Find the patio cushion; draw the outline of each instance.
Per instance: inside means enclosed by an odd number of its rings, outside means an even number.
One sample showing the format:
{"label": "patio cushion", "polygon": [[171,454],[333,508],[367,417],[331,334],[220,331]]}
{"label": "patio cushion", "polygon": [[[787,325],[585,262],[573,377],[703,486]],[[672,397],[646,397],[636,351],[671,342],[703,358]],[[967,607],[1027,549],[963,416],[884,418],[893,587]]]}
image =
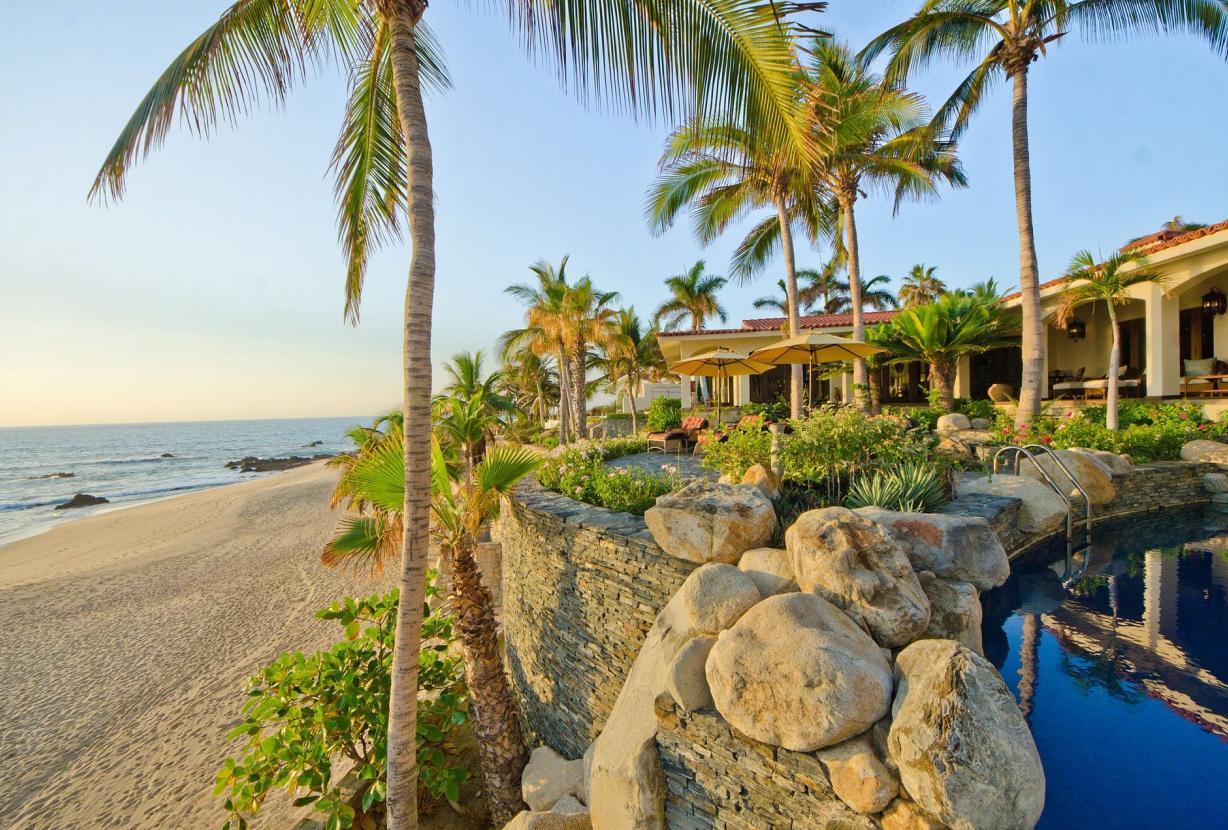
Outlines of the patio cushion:
{"label": "patio cushion", "polygon": [[707,420],[701,416],[689,416],[681,421],[681,429],[689,431],[706,428],[708,424]]}
{"label": "patio cushion", "polygon": [[1188,377],[1213,374],[1216,362],[1215,358],[1208,358],[1196,360],[1187,359],[1183,361],[1184,370],[1183,375]]}

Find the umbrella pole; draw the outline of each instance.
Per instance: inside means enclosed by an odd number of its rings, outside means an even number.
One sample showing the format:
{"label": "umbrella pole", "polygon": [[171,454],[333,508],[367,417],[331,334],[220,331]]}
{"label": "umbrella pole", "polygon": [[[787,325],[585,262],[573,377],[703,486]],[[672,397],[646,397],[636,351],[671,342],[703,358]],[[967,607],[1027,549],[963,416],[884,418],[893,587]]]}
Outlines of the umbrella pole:
{"label": "umbrella pole", "polygon": [[813,389],[814,353],[811,349],[809,352],[808,392],[807,407],[807,416],[813,411]]}
{"label": "umbrella pole", "polygon": [[722,377],[724,370],[724,366],[718,366],[718,373],[714,379],[718,382],[714,384],[716,421],[715,426],[715,431],[720,432],[721,428],[721,421],[720,417],[721,407],[721,394],[719,390],[719,381]]}

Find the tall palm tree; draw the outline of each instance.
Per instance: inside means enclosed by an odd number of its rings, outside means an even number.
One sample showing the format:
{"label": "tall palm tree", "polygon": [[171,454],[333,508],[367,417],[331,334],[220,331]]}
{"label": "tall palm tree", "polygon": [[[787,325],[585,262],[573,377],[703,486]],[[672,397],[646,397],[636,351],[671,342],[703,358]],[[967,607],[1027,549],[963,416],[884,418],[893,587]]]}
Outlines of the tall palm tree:
{"label": "tall palm tree", "polygon": [[841,256],[837,255],[823,263],[818,269],[800,269],[797,274],[799,282],[805,284],[799,291],[799,302],[803,307],[816,309],[824,313],[840,313],[847,304],[849,284],[839,276],[844,272],[845,264]]}
{"label": "tall palm tree", "polygon": [[899,302],[906,308],[931,303],[948,291],[945,283],[935,275],[938,266],[926,266],[922,264],[915,264],[904,278],[898,293]]}
{"label": "tall palm tree", "polygon": [[[752,304],[756,310],[770,310],[787,317],[789,304],[787,283],[783,278],[777,281],[779,294],[762,296],[754,300]],[[802,300],[801,305],[804,313],[808,312],[808,304]],[[798,271],[798,278],[802,277],[805,271]],[[799,302],[804,294],[804,289],[799,294]]]}
{"label": "tall palm tree", "polygon": [[504,292],[524,302],[527,308],[525,314],[526,328],[506,332],[500,339],[500,347],[506,364],[510,354],[521,348],[527,348],[541,356],[549,354],[554,358],[557,369],[559,390],[558,407],[559,444],[569,443],[573,413],[570,403],[573,391],[570,381],[570,363],[567,348],[567,324],[565,303],[569,286],[566,270],[569,256],[564,255],[557,267],[544,260],[539,260],[530,267],[536,281],[508,286]]}
{"label": "tall palm tree", "polygon": [[689,320],[692,330],[701,330],[708,319],[714,317],[725,323],[728,318],[727,310],[718,301],[718,292],[728,284],[728,280],[721,275],[705,273],[705,260],[700,259],[682,273],[667,278],[664,283],[669,292],[669,298],[655,311],[655,316],[664,331],[673,331]]}
{"label": "tall palm tree", "polygon": [[1000,80],[1012,81],[1012,135],[1016,216],[1019,233],[1023,371],[1016,421],[1021,427],[1039,413],[1044,381],[1045,331],[1042,317],[1033,219],[1030,156],[1028,129],[1028,71],[1034,62],[1047,55],[1048,47],[1077,27],[1090,38],[1126,37],[1132,31],[1187,31],[1206,37],[1215,49],[1228,57],[1228,3],[1218,0],[926,0],[914,16],[877,37],[864,52],[868,59],[890,50],[889,78],[900,79],[942,57],[977,63],[938,112],[935,121],[950,128],[951,140],[957,140],[982,102],[989,87]]}
{"label": "tall palm tree", "polygon": [[1101,262],[1088,250],[1078,252],[1072,259],[1064,275],[1065,283],[1059,298],[1059,304],[1055,317],[1059,325],[1066,325],[1079,305],[1103,301],[1107,308],[1112,334],[1107,379],[1106,402],[1106,428],[1112,430],[1118,429],[1118,411],[1120,352],[1120,331],[1117,316],[1117,307],[1128,302],[1130,287],[1143,284],[1164,284],[1167,280],[1166,276],[1152,269],[1146,256],[1136,249],[1117,252]]}
{"label": "tall palm tree", "polygon": [[[897,209],[903,200],[934,195],[941,180],[958,187],[967,184],[951,143],[935,137],[928,120],[928,111],[920,95],[906,91],[900,83],[883,79],[870,71],[864,62],[854,57],[849,47],[832,41],[821,41],[813,50],[814,100],[819,112],[824,114],[825,129],[817,133],[819,148],[818,172],[822,185],[836,203],[848,271],[854,340],[864,339],[863,301],[855,204],[865,192],[877,189],[893,194]],[[864,408],[866,371],[864,359],[854,360],[855,396]]]}
{"label": "tall palm tree", "polygon": [[[403,327],[404,459],[406,475],[400,592],[389,717],[387,792],[389,830],[416,828],[416,696],[421,607],[424,594],[430,511],[431,333],[435,264],[433,163],[422,86],[444,86],[447,77],[424,19],[427,0],[238,0],[174,59],[140,103],[104,161],[90,196],[122,198],[128,172],[137,159],[159,146],[177,119],[206,136],[222,121],[233,121],[264,96],[279,102],[314,67],[335,58],[351,75],[350,96],[335,154],[340,238],[348,260],[345,289],[347,316],[356,321],[370,249],[397,238],[407,225],[412,249],[405,298]],[[548,56],[583,98],[593,94],[628,110],[734,121],[779,140],[805,135],[805,119],[793,85],[795,25],[758,9],[761,0],[593,0],[580,4],[511,0],[508,17],[524,43],[536,54]]]}
{"label": "tall palm tree", "polygon": [[587,417],[587,399],[589,395],[587,383],[587,370],[591,357],[591,347],[605,339],[615,312],[613,304],[618,298],[618,293],[598,290],[590,277],[585,276],[567,289],[563,301],[565,346],[571,360],[569,375],[571,382],[571,398],[574,409],[574,425],[576,437],[588,438]]}
{"label": "tall palm tree", "polygon": [[618,400],[625,392],[629,405],[633,432],[638,433],[638,416],[636,408],[636,394],[642,382],[655,370],[661,369],[663,363],[654,332],[645,330],[633,306],[617,311],[601,344],[602,353],[597,362],[598,367],[603,371],[603,381]]}
{"label": "tall palm tree", "polygon": [[504,355],[502,368],[500,372],[500,389],[505,396],[513,400],[518,410],[528,419],[540,426],[548,419],[549,410],[558,400],[558,375],[551,355],[540,355],[528,346],[511,349]]}
{"label": "tall palm tree", "polygon": [[[796,336],[801,332],[793,231],[800,228],[813,243],[824,229],[820,201],[804,158],[792,144],[773,145],[765,137],[734,125],[691,121],[672,133],[660,163],[660,174],[648,191],[645,213],[654,233],[664,233],[684,209],[690,208],[695,234],[705,245],[725,231],[730,224],[757,210],[770,210],[770,214],[755,224],[733,253],[732,271],[739,280],[751,279],[778,251],[783,255],[787,300],[788,336]],[[791,372],[791,416],[800,418],[803,398],[802,366],[794,365]]]}
{"label": "tall palm tree", "polygon": [[861,282],[861,299],[863,308],[869,308],[875,311],[893,310],[899,307],[899,301],[896,295],[889,290],[891,279],[888,275],[881,274]]}

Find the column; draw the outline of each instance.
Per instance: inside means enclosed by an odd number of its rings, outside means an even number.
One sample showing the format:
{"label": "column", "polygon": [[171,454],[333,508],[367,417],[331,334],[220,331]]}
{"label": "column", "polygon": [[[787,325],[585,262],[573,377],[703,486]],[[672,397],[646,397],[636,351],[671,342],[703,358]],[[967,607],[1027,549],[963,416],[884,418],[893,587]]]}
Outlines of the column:
{"label": "column", "polygon": [[751,378],[748,374],[735,377],[735,384],[733,392],[733,402],[736,407],[751,402]]}
{"label": "column", "polygon": [[971,389],[971,358],[967,354],[958,358],[953,393],[956,398],[970,398],[972,394]]}
{"label": "column", "polygon": [[682,412],[687,412],[691,410],[692,406],[691,380],[690,376],[680,375],[681,405]]}
{"label": "column", "polygon": [[1179,303],[1176,297],[1167,297],[1160,286],[1148,284],[1141,287],[1146,309],[1145,316],[1146,348],[1145,361],[1147,392],[1149,397],[1174,396],[1180,394],[1180,338]]}
{"label": "column", "polygon": [[850,404],[854,402],[853,385],[853,376],[851,372],[845,372],[840,376],[841,398],[843,404]]}

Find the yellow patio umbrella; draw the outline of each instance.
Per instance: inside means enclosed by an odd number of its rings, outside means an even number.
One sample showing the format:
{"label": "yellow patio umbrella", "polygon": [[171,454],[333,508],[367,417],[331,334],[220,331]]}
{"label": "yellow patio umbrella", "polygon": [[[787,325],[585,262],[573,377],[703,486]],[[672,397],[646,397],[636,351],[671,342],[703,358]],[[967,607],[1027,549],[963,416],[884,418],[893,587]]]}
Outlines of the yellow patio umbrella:
{"label": "yellow patio umbrella", "polygon": [[771,345],[754,350],[749,357],[754,362],[775,365],[808,364],[810,369],[808,380],[809,384],[807,402],[808,408],[812,407],[814,364],[834,362],[867,357],[884,352],[884,348],[859,341],[824,333],[810,332],[794,337],[788,338]]}
{"label": "yellow patio umbrella", "polygon": [[[735,351],[719,347],[714,350],[696,355],[668,366],[670,371],[681,375],[710,377],[718,379],[737,376],[761,374],[772,369],[770,365],[752,360],[745,355]],[[720,396],[718,391],[716,406],[716,428],[720,429]]]}

